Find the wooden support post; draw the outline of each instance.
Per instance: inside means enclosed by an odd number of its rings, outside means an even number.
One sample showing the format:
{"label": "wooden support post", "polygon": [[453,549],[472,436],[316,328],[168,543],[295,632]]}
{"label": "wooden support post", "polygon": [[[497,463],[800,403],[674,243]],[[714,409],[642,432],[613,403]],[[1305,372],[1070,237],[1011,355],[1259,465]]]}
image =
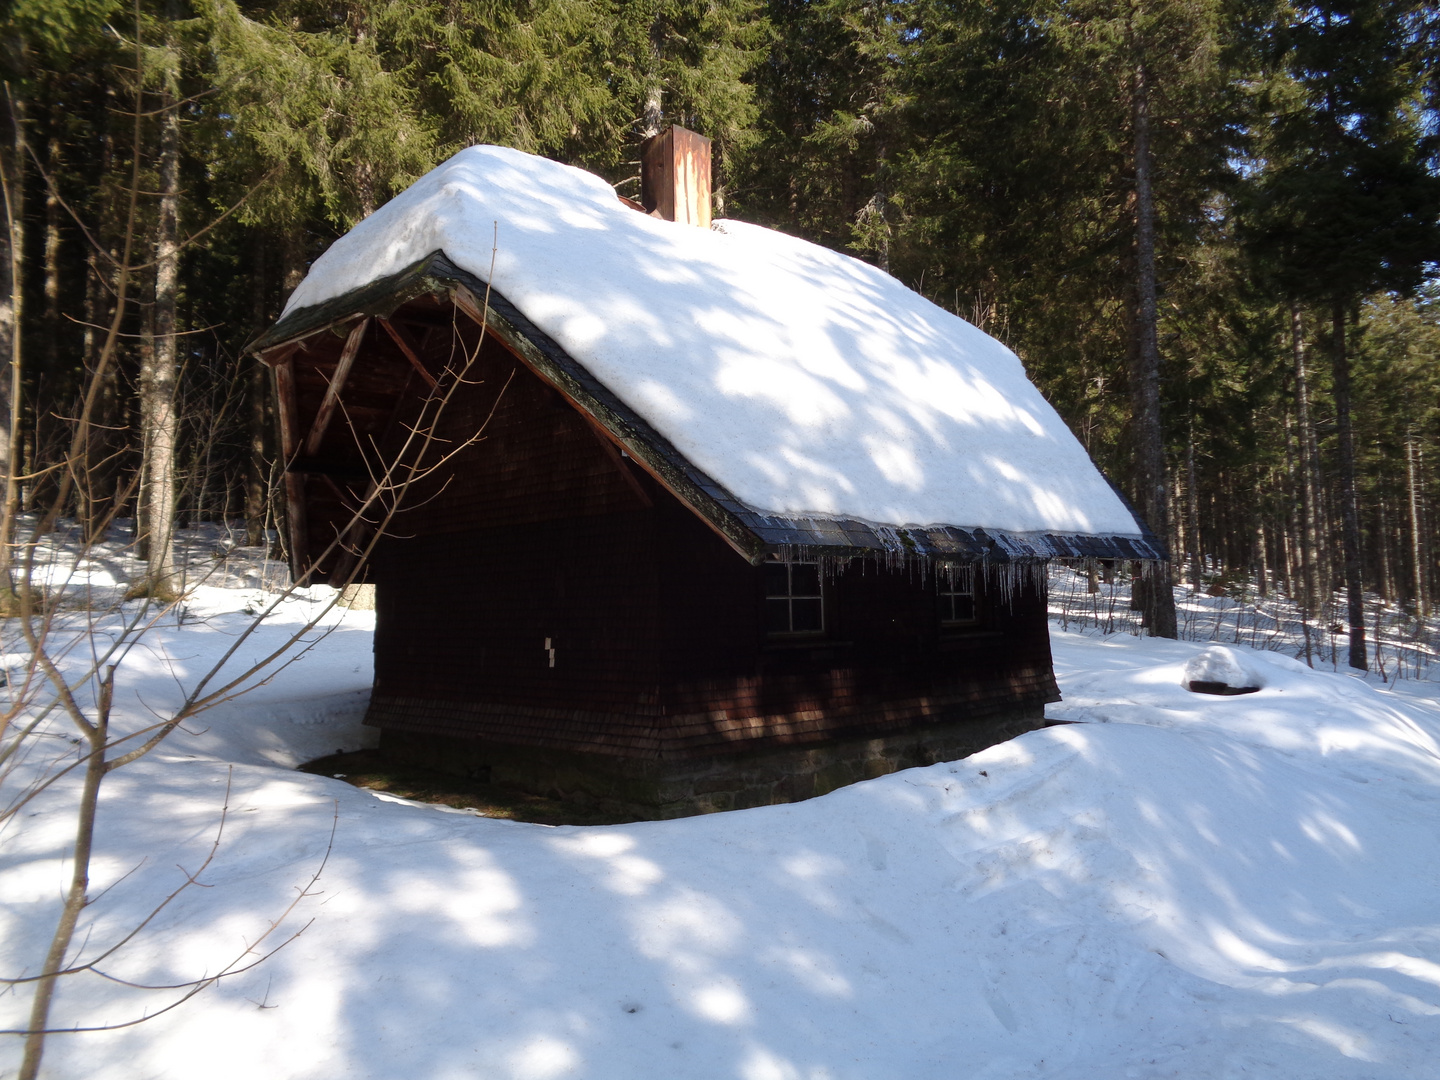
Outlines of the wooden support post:
{"label": "wooden support post", "polygon": [[382,317],[377,319],[407,359],[433,391],[436,387],[438,382],[425,367],[421,361],[417,351],[406,335],[388,319]]}
{"label": "wooden support post", "polygon": [[297,456],[298,446],[293,360],[287,359],[275,365],[276,399],[280,422],[282,450],[286,467],[284,474],[286,514],[290,543],[290,566],[293,580],[299,582],[308,562],[308,539],[304,501],[304,477],[289,468]]}
{"label": "wooden support post", "polygon": [[369,318],[361,318],[352,329],[347,338],[334,374],[330,381],[312,426],[305,448],[307,457],[316,457],[339,402],[340,395],[347,380],[369,322]]}

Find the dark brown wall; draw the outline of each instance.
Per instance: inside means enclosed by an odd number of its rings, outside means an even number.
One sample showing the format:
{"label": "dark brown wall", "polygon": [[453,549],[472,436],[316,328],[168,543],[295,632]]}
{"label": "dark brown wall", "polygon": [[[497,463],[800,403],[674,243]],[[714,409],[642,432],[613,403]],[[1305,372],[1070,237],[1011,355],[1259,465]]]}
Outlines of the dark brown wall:
{"label": "dark brown wall", "polygon": [[436,463],[442,455],[455,454],[439,475],[416,486],[406,499],[412,510],[399,514],[393,531],[429,534],[530,526],[544,522],[640,509],[645,504],[621,473],[615,456],[607,453],[601,437],[559,393],[542,382],[492,338],[486,340],[465,384],[446,404],[435,426],[435,439],[422,464]]}
{"label": "dark brown wall", "polygon": [[827,633],[819,639],[768,640],[762,625],[763,587],[759,570],[740,559],[674,500],[657,503],[662,565],[662,685],[667,741],[676,753],[740,741],[780,745],[851,734],[897,730],[930,720],[950,720],[1003,712],[1018,702],[1056,701],[1044,605],[1033,588],[1019,590],[1007,605],[1000,602],[998,583],[991,580],[983,624],[960,631],[941,632],[933,578],[916,564],[891,568],[873,560],[855,560],[827,578]]}
{"label": "dark brown wall", "polygon": [[[890,569],[858,560],[828,581],[831,629],[823,641],[768,642],[763,631],[761,574],[685,507],[606,442],[574,408],[497,344],[487,345],[438,425],[435,454],[462,447],[440,475],[416,487],[372,561],[371,579],[377,583],[376,688],[372,716],[382,727],[640,756],[678,757],[817,741],[1000,713],[1055,698],[1045,613],[1036,594],[1021,592],[1007,609],[992,600],[983,628],[946,637],[940,632],[933,580],[916,567]],[[463,445],[489,417],[481,441]],[[553,669],[543,642],[548,637],[556,652]]]}

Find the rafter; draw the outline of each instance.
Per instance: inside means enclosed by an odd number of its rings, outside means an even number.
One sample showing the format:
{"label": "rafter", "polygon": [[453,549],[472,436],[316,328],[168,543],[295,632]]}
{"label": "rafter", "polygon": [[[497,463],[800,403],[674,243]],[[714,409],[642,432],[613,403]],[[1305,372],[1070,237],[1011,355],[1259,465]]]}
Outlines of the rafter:
{"label": "rafter", "polygon": [[328,385],[305,446],[306,456],[316,456],[339,402],[340,394],[349,375],[369,322],[369,318],[362,318],[357,322],[348,335],[335,371]]}
{"label": "rafter", "polygon": [[424,366],[419,357],[418,352],[406,334],[388,319],[382,317],[378,320],[404,355],[417,372],[432,389],[436,388],[437,381]]}

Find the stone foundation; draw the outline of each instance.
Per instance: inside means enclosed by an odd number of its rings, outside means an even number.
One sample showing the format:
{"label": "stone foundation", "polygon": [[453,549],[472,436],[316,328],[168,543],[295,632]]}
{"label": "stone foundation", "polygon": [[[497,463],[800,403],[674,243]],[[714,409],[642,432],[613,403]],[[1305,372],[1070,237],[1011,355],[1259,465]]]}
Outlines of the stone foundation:
{"label": "stone foundation", "polygon": [[549,796],[587,797],[607,811],[651,820],[804,800],[846,785],[908,768],[961,758],[1044,725],[1043,704],[1035,704],[1002,716],[940,724],[899,734],[843,740],[801,748],[787,748],[684,760],[647,760],[552,750],[430,734],[382,730],[381,750],[416,764]]}

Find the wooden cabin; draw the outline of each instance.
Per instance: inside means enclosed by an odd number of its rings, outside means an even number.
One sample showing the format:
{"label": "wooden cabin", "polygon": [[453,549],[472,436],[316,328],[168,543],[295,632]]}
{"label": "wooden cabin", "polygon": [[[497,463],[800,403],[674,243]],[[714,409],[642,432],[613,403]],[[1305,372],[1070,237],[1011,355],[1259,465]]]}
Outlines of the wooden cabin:
{"label": "wooden cabin", "polygon": [[[1055,556],[1154,560],[1164,554],[1025,378],[1009,351],[862,263],[750,226],[720,225],[760,246],[757,292],[745,298],[747,251],[709,230],[708,142],[676,128],[648,147],[639,205],[578,170],[492,147],[466,150],[342,238],[317,262],[278,323],[251,346],[274,370],[284,453],[289,551],[296,580],[376,585],[375,685],[367,719],[393,754],[541,792],[581,793],[642,815],[667,816],[801,799],[899,768],[957,758],[1042,724],[1045,704],[1056,700],[1044,600],[1044,562]],[[949,374],[908,407],[904,380],[943,362],[954,336],[970,350],[953,368],[974,381],[956,400],[985,402],[995,433],[967,413],[958,436],[931,415]],[[770,302],[811,336],[843,323],[859,339],[825,366],[802,335],[785,347],[757,312]],[[898,443],[881,445],[868,432],[833,429],[873,404]],[[896,312],[886,352],[865,337],[866,302]],[[920,368],[885,359],[905,378],[874,375],[863,354],[906,355],[918,349]],[[945,456],[962,437],[996,448],[991,476],[975,452]],[[915,480],[895,458],[902,442],[935,481]],[[840,419],[811,423],[815,400]],[[817,308],[843,290],[838,316]],[[907,436],[905,408],[923,433]],[[789,469],[810,477],[792,490]]]}

